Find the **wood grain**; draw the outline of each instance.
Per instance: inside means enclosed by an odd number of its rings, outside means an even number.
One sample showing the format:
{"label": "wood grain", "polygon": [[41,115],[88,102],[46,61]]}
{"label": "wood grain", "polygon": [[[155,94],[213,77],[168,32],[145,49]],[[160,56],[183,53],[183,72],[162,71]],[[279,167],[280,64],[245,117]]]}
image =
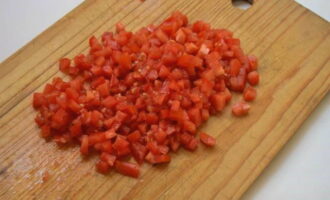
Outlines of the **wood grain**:
{"label": "wood grain", "polygon": [[[330,89],[330,64],[329,60],[330,38],[330,27],[328,23],[292,1],[277,0],[255,1],[253,6],[245,11],[232,7],[230,0],[147,0],[143,3],[137,0],[98,0],[86,1],[9,58],[0,64],[0,199],[169,199],[238,199],[257,177],[294,133]],[[249,116],[244,118],[232,118],[228,107],[223,113],[211,118],[202,128],[217,138],[219,144],[213,149],[200,148],[193,154],[182,150],[174,156],[170,165],[153,167],[144,164],[142,168],[142,176],[138,179],[127,178],[114,173],[104,176],[96,173],[94,169],[94,158],[83,160],[75,146],[60,150],[55,144],[46,142],[38,136],[39,131],[33,121],[35,113],[31,105],[32,93],[39,90],[54,76],[64,76],[58,71],[57,60],[63,56],[70,57],[87,50],[88,46],[87,38],[92,35],[100,36],[104,31],[113,30],[115,23],[119,21],[127,25],[128,30],[135,30],[147,24],[160,22],[174,10],[179,10],[188,15],[191,21],[200,19],[210,22],[212,26],[230,29],[241,39],[244,50],[259,57],[261,66],[260,70],[262,81],[258,89],[258,99],[252,106],[252,110]],[[50,179],[43,183],[42,178],[44,171],[49,171]]]}

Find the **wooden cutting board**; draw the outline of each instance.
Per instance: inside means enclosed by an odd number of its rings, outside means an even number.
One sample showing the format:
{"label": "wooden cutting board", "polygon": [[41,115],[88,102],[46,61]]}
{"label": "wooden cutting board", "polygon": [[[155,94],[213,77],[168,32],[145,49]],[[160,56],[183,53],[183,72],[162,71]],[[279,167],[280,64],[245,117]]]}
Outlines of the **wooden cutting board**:
{"label": "wooden cutting board", "polygon": [[[86,1],[0,65],[0,199],[117,199],[137,200],[162,199],[238,199],[257,177],[294,133],[330,89],[330,48],[330,24],[291,0],[256,0],[251,8],[245,11],[233,7],[230,0],[147,0],[143,3],[138,0],[99,0]],[[100,36],[103,32],[114,28],[115,23],[120,21],[127,25],[128,30],[135,30],[147,24],[160,22],[174,10],[179,10],[188,15],[191,21],[202,19],[209,22],[215,27],[229,28],[241,39],[244,51],[260,58],[261,83],[258,89],[258,98],[252,105],[250,116],[242,118],[231,117],[229,106],[222,114],[211,118],[202,129],[217,137],[218,145],[213,149],[207,149],[201,146],[194,154],[183,150],[173,156],[172,162],[166,166],[152,166],[145,164],[142,168],[142,175],[138,180],[114,173],[104,176],[94,172],[94,158],[83,160],[76,147],[61,149],[51,142],[46,142],[38,136],[39,131],[33,121],[35,113],[31,105],[33,91],[38,91],[55,76],[63,76],[58,70],[57,60],[63,56],[72,57],[81,52],[86,52],[88,45],[87,39],[92,35]],[[49,180],[43,182],[43,175],[49,172]]]}

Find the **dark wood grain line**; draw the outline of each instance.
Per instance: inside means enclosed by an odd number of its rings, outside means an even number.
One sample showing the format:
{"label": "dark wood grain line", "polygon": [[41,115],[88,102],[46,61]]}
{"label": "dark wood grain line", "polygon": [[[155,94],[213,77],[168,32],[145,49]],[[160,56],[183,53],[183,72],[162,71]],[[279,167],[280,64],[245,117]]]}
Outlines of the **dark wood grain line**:
{"label": "dark wood grain line", "polygon": [[[259,31],[260,35],[261,33],[265,35],[265,36],[269,35],[269,33],[273,32],[278,26],[279,25],[295,11],[299,8],[295,5],[297,4],[290,4],[283,8],[283,10],[279,10],[278,12],[274,12],[270,17],[268,21],[271,21],[272,18],[279,18],[279,15],[283,15],[281,14],[287,12],[290,7],[293,7],[292,10],[289,10],[288,14],[282,17],[284,18],[278,23],[274,25],[274,23],[272,23],[266,22],[266,18],[264,24],[260,24],[260,30],[268,30],[270,31],[266,32],[267,33]],[[266,28],[272,24],[275,27],[271,29]],[[245,30],[248,31],[251,29],[253,29],[253,26],[250,26]],[[258,20],[255,20],[255,22],[256,24]],[[256,37],[258,37],[258,35],[253,35]],[[285,12],[282,11],[285,10]],[[265,25],[264,26],[264,27],[261,26]],[[253,24],[252,22],[251,24]]]}
{"label": "dark wood grain line", "polygon": [[6,167],[1,167],[0,170],[0,176],[3,176],[7,170],[8,168],[8,166],[4,166]]}
{"label": "dark wood grain line", "polygon": [[[295,24],[306,12],[307,11],[303,11],[296,19],[294,19],[292,23],[288,25],[286,29],[281,33],[278,35],[279,36],[272,41],[274,42],[269,43],[268,47],[269,46],[272,46],[278,39],[279,38],[287,32],[293,24]],[[277,26],[273,26],[275,27],[269,31],[265,34],[264,35],[263,39],[262,37],[260,43],[263,43],[265,39],[266,39],[268,35],[269,37],[269,33],[273,32],[276,28],[278,28]],[[292,12],[288,13],[289,14],[285,16],[284,19],[288,17],[295,11],[299,9],[299,7],[297,7],[293,9]],[[258,46],[259,48],[259,44],[257,44],[248,52],[253,52]],[[267,51],[265,51],[258,57],[262,58]],[[269,48],[264,48],[267,49]]]}

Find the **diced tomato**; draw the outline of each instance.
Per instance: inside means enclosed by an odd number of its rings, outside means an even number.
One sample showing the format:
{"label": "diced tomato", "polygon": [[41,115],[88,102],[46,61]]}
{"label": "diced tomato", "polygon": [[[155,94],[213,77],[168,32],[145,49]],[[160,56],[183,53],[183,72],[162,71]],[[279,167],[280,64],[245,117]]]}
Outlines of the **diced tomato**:
{"label": "diced tomato", "polygon": [[133,157],[136,161],[137,163],[142,164],[145,158],[145,156],[147,152],[147,147],[137,142],[132,142],[131,145],[131,152]]}
{"label": "diced tomato", "polygon": [[97,90],[102,97],[106,97],[110,95],[110,93],[109,82],[107,81],[97,87]]}
{"label": "diced tomato", "polygon": [[104,161],[101,160],[97,162],[96,167],[97,171],[103,174],[105,174],[109,172],[110,167],[108,163]]}
{"label": "diced tomato", "polygon": [[252,55],[250,56],[248,56],[249,63],[250,69],[250,71],[254,71],[257,70],[258,66],[258,61],[256,57]]}
{"label": "diced tomato", "polygon": [[138,165],[131,163],[117,160],[115,163],[115,167],[118,172],[124,175],[129,176],[136,178],[139,176],[140,172]]}
{"label": "diced tomato", "polygon": [[105,99],[103,99],[102,103],[105,107],[110,109],[114,107],[118,102],[116,98],[112,96],[110,96],[106,97]]}
{"label": "diced tomato", "polygon": [[185,43],[186,39],[186,34],[181,30],[183,29],[179,29],[176,33],[175,40],[180,43],[183,44]]}
{"label": "diced tomato", "polygon": [[201,132],[200,135],[200,141],[207,146],[211,147],[215,145],[216,143],[216,139],[213,137],[203,132]]}
{"label": "diced tomato", "polygon": [[183,123],[183,130],[190,132],[191,134],[195,134],[196,130],[196,125],[192,122],[188,120],[185,120]]}
{"label": "diced tomato", "polygon": [[89,139],[87,135],[83,135],[81,141],[80,151],[83,155],[87,155],[89,151]]}
{"label": "diced tomato", "polygon": [[102,154],[101,152],[100,159],[101,160],[107,163],[110,167],[114,166],[114,165],[116,158],[115,156],[108,153],[103,152]]}
{"label": "diced tomato", "polygon": [[233,76],[237,76],[239,73],[241,66],[241,64],[239,60],[235,58],[236,59],[232,59],[230,62],[230,74]]}
{"label": "diced tomato", "polygon": [[133,132],[127,136],[127,139],[131,142],[138,142],[141,138],[141,136],[140,131],[137,130]]}
{"label": "diced tomato", "polygon": [[167,136],[166,132],[162,130],[159,130],[155,132],[154,134],[155,140],[158,141],[156,142],[160,144],[164,143],[165,139],[166,141]]}
{"label": "diced tomato", "polygon": [[62,72],[67,73],[70,67],[71,60],[67,58],[62,58],[61,60],[60,58],[59,64],[59,68]]}
{"label": "diced tomato", "polygon": [[51,123],[52,128],[56,129],[60,129],[65,126],[66,126],[69,121],[69,115],[65,110],[61,108],[62,109],[57,110],[53,116],[52,117],[52,125]]}
{"label": "diced tomato", "polygon": [[250,105],[244,102],[239,102],[235,103],[232,107],[232,113],[236,116],[241,116],[245,115],[249,112],[250,108]]}
{"label": "diced tomato", "polygon": [[121,137],[116,137],[116,141],[115,142],[112,146],[113,148],[116,152],[118,156],[122,156],[126,155],[130,153],[129,142],[124,139]]}
{"label": "diced tomato", "polygon": [[112,147],[112,142],[108,140],[106,141],[101,143],[101,148],[102,152],[108,153],[112,153],[113,152]]}
{"label": "diced tomato", "polygon": [[233,36],[233,32],[223,29],[211,28],[210,24],[200,20],[189,24],[187,16],[176,10],[159,25],[152,24],[142,28],[135,32],[126,31],[124,24],[117,23],[114,32],[104,32],[99,40],[94,35],[89,38],[89,49],[83,53],[77,55],[71,59],[62,57],[59,61],[59,69],[69,77],[54,77],[51,82],[46,84],[42,92],[33,93],[33,106],[38,113],[35,120],[41,131],[41,137],[52,140],[60,145],[79,143],[81,154],[88,156],[89,152],[98,153],[100,159],[96,164],[96,169],[101,173],[108,173],[113,166],[121,174],[135,177],[139,177],[139,166],[122,160],[133,158],[140,165],[145,161],[152,164],[168,163],[171,161],[170,152],[177,152],[181,146],[190,151],[196,150],[200,141],[207,146],[214,146],[217,142],[212,136],[202,133],[196,138],[197,129],[213,115],[219,112],[225,112],[225,106],[232,100],[232,92],[242,93],[245,102],[235,103],[232,107],[232,114],[236,116],[243,116],[249,112],[250,106],[246,102],[253,101],[256,97],[256,90],[252,86],[259,84],[258,61],[255,56],[246,55],[241,47],[241,41]]}
{"label": "diced tomato", "polygon": [[67,106],[71,111],[76,112],[76,113],[80,111],[81,107],[77,102],[72,99],[69,99],[68,103],[67,101]]}
{"label": "diced tomato", "polygon": [[256,97],[257,94],[255,89],[252,87],[248,87],[246,88],[245,89],[243,95],[245,101],[253,101]]}
{"label": "diced tomato", "polygon": [[94,133],[88,136],[88,142],[89,146],[92,146],[98,143],[102,143],[102,142],[106,141],[105,133],[104,132],[100,132],[98,133]]}
{"label": "diced tomato", "polygon": [[51,134],[51,128],[47,125],[43,125],[41,128],[41,136],[44,138],[48,138]]}
{"label": "diced tomato", "polygon": [[74,101],[78,101],[79,97],[79,93],[74,89],[70,87],[66,89],[65,92],[68,98],[74,100]]}
{"label": "diced tomato", "polygon": [[95,36],[92,36],[89,40],[89,44],[92,51],[98,50],[102,49],[102,46],[101,45]]}
{"label": "diced tomato", "polygon": [[250,84],[253,85],[257,85],[259,82],[259,76],[258,72],[254,71],[253,71],[249,73],[248,74],[247,79]]}
{"label": "diced tomato", "polygon": [[184,146],[187,150],[194,151],[198,148],[198,140],[196,138],[192,138],[188,144],[184,145]]}
{"label": "diced tomato", "polygon": [[220,93],[221,94],[215,94],[210,97],[210,100],[212,104],[216,110],[217,111],[222,111],[226,105],[226,99],[225,95]]}
{"label": "diced tomato", "polygon": [[38,108],[42,106],[47,105],[47,100],[43,94],[41,93],[34,93],[33,96],[33,104],[34,108]]}
{"label": "diced tomato", "polygon": [[171,157],[168,155],[167,154],[163,155],[155,155],[150,152],[146,155],[145,159],[147,159],[145,160],[152,164],[156,164],[169,163],[171,161]]}

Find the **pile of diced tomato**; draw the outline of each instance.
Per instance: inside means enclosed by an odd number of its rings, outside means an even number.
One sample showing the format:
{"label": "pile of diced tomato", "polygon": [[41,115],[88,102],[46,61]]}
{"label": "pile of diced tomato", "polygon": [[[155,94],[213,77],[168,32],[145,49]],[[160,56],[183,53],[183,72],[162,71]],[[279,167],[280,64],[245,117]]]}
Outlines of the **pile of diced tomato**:
{"label": "pile of diced tomato", "polygon": [[240,46],[240,40],[235,38],[230,31],[223,29],[212,29],[208,23],[199,20],[189,25],[187,17],[179,12],[175,12],[159,25],[151,25],[142,28],[135,33],[127,31],[123,25],[118,22],[115,33],[106,31],[99,40],[93,36],[89,39],[90,50],[88,54],[79,54],[72,59],[62,58],[59,62],[59,67],[62,72],[70,76],[70,81],[65,81],[58,77],[44,87],[43,92],[34,93],[33,106],[38,112],[35,121],[41,129],[41,136],[54,141],[60,145],[78,143],[82,154],[86,156],[96,152],[99,156],[99,160],[96,165],[97,170],[102,173],[107,173],[113,168],[120,173],[138,178],[140,165],[145,161],[152,164],[167,163],[171,161],[170,152],[177,152],[180,147],[190,151],[196,150],[200,141],[207,146],[214,146],[216,142],[215,138],[205,133],[200,133],[198,140],[196,136],[198,129],[211,115],[222,111],[231,100],[232,92],[243,93],[243,99],[232,106],[232,115],[241,116],[247,114],[250,108],[248,101],[253,101],[256,96],[256,90],[252,87],[258,84],[259,80],[256,57],[245,55]]}

